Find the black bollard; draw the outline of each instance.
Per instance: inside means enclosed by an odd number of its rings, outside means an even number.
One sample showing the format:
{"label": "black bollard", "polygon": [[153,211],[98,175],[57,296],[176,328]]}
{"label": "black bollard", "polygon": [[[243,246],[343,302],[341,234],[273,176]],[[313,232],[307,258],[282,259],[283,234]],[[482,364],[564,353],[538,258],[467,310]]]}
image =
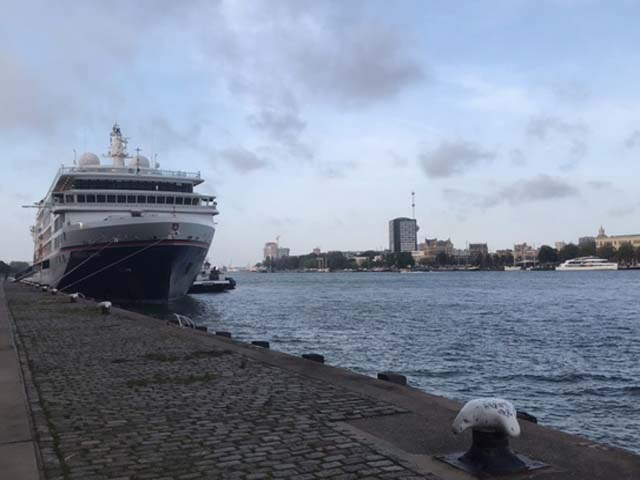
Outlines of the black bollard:
{"label": "black bollard", "polygon": [[302,358],[316,362],[324,364],[325,360],[323,355],[318,354],[314,353],[310,353],[308,354],[304,354],[303,353]]}
{"label": "black bollard", "polygon": [[407,385],[407,381],[406,376],[399,374],[387,371],[378,373],[377,378],[381,380],[393,383],[400,385]]}

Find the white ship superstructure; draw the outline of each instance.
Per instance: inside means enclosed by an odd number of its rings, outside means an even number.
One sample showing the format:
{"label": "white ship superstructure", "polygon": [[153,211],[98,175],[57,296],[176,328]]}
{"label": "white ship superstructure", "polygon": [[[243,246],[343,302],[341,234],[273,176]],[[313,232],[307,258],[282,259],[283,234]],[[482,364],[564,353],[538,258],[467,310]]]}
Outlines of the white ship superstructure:
{"label": "white ship superstructure", "polygon": [[596,257],[590,256],[588,257],[581,257],[568,260],[556,267],[556,270],[561,271],[582,271],[605,270],[618,270],[618,264],[614,262],[609,262],[608,260]]}
{"label": "white ship superstructure", "polygon": [[36,223],[32,230],[35,245],[32,280],[66,291],[79,291],[96,298],[135,300],[171,300],[185,294],[200,270],[214,235],[213,217],[218,214],[215,197],[194,192],[194,187],[204,182],[199,173],[161,170],[140,154],[129,156],[126,149],[127,141],[116,123],[111,131],[111,148],[106,157],[111,159],[108,165],[102,164],[96,154],[86,153],[81,156],[77,166],[60,168],[47,195],[38,205]]}

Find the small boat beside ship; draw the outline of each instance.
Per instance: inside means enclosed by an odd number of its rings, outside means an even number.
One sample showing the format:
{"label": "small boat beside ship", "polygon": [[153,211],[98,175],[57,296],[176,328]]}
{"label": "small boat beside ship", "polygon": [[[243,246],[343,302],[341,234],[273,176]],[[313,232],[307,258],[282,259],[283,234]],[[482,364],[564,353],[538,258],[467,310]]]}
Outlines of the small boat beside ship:
{"label": "small boat beside ship", "polygon": [[220,271],[215,267],[212,268],[209,262],[205,261],[202,268],[191,287],[189,288],[188,293],[218,293],[234,289],[236,285],[235,279],[222,276]]}
{"label": "small boat beside ship", "polygon": [[556,271],[587,271],[610,270],[618,270],[618,264],[615,262],[610,262],[605,259],[592,256],[580,257],[568,260],[556,267]]}

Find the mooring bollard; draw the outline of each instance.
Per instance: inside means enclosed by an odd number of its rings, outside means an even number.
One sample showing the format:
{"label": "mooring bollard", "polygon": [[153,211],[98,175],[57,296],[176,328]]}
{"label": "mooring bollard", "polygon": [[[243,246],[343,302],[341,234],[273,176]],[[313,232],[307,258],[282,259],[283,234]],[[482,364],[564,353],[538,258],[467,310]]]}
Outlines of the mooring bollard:
{"label": "mooring bollard", "polygon": [[251,344],[256,346],[268,349],[270,348],[270,343],[267,341],[252,341]]}
{"label": "mooring bollard", "polygon": [[207,332],[208,330],[207,326],[201,325],[197,325],[196,324],[195,329],[200,331]]}
{"label": "mooring bollard", "polygon": [[302,358],[316,362],[324,364],[325,360],[323,355],[314,353],[310,353],[308,354],[304,354],[303,353]]}
{"label": "mooring bollard", "polygon": [[48,287],[46,286],[42,286],[41,289],[43,292],[47,292],[48,291]]}
{"label": "mooring bollard", "polygon": [[509,437],[519,437],[521,430],[517,418],[516,410],[511,402],[500,398],[482,398],[468,401],[456,416],[452,427],[454,434],[460,434],[470,428],[472,429],[472,444],[468,451],[437,457],[439,459],[455,467],[476,475],[504,475],[525,472],[545,467],[545,464],[514,453],[509,446]]}
{"label": "mooring bollard", "polygon": [[72,303],[77,303],[79,296],[79,294],[78,293],[74,293],[69,295],[70,301]]}
{"label": "mooring bollard", "polygon": [[105,314],[109,314],[112,306],[112,303],[108,301],[104,301],[102,302],[101,302],[97,305],[100,307],[102,314],[107,315]]}
{"label": "mooring bollard", "polygon": [[393,383],[400,385],[407,385],[407,381],[406,376],[392,372],[386,371],[385,372],[381,372],[377,374],[377,378],[381,380]]}
{"label": "mooring bollard", "polygon": [[53,288],[54,289],[50,289],[52,290],[50,291],[52,295],[56,295],[58,291],[57,289]]}
{"label": "mooring bollard", "polygon": [[230,332],[226,331],[216,331],[215,334],[217,336],[219,336],[227,338],[231,338],[232,336]]}

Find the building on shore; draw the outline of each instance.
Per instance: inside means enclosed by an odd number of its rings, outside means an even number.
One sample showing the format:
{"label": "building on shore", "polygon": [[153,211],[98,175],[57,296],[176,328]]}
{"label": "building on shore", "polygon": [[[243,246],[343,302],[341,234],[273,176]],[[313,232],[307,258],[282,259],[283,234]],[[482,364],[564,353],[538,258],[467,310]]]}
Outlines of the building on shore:
{"label": "building on shore", "polygon": [[562,241],[558,241],[554,243],[554,248],[559,251],[563,249],[567,244],[566,242]]}
{"label": "building on shore", "polygon": [[469,243],[469,253],[472,258],[483,257],[488,255],[488,245],[485,243]]}
{"label": "building on shore", "polygon": [[263,256],[264,260],[270,259],[275,260],[286,257],[290,255],[290,248],[284,248],[279,246],[278,242],[266,242],[263,251]]}
{"label": "building on shore", "polygon": [[590,245],[594,245],[596,242],[596,238],[592,236],[586,236],[582,237],[578,237],[578,246],[583,247]]}
{"label": "building on shore", "polygon": [[635,248],[640,247],[640,234],[636,234],[616,235],[612,236],[606,235],[604,228],[601,226],[598,232],[598,236],[595,238],[596,248],[602,248],[600,247],[610,246],[617,250],[620,246],[626,243],[631,244]]}
{"label": "building on shore", "polygon": [[417,235],[418,227],[415,219],[404,217],[400,217],[389,221],[389,247],[390,251],[395,253],[406,252],[412,252],[417,250]]}
{"label": "building on shore", "polygon": [[454,252],[454,246],[450,239],[444,240],[439,240],[436,238],[430,239],[425,237],[425,241],[422,248],[423,256],[432,262],[439,254],[443,254],[449,257],[453,256]]}
{"label": "building on shore", "polygon": [[273,259],[277,259],[278,257],[278,246],[277,242],[266,242],[263,251],[263,257],[265,260],[270,258]]}
{"label": "building on shore", "polygon": [[537,249],[531,246],[529,246],[526,242],[521,244],[515,244],[513,253],[514,257],[514,263],[522,265],[527,264],[532,264],[536,262],[537,256]]}

